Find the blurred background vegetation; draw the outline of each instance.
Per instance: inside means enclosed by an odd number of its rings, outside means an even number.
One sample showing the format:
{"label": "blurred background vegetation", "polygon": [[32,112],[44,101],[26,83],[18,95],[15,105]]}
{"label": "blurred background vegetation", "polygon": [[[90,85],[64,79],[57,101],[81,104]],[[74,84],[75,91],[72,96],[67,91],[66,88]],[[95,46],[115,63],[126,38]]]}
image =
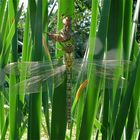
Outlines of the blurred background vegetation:
{"label": "blurred background vegetation", "polygon": [[[76,57],[78,58],[83,57],[87,45],[89,34],[90,29],[91,13],[91,6],[92,0],[76,0],[75,3],[75,9],[74,13],[76,18],[75,18],[73,22],[74,26],[73,29],[75,41],[76,51]],[[56,32],[57,28],[57,15],[58,9],[57,11],[58,5],[58,1],[56,0],[49,0],[48,3],[48,10],[49,8],[48,15],[49,22],[48,25],[48,31],[51,32]],[[21,15],[20,20],[18,26],[18,31],[19,45],[19,54],[22,50],[22,44],[21,45],[20,42],[23,42],[23,34],[25,22],[26,10],[25,8],[22,12],[22,17]],[[139,44],[140,40],[139,42],[140,31],[140,16],[138,19],[136,34],[136,39]],[[50,41],[49,43],[50,50],[50,54],[52,51],[52,58],[55,54],[55,43]],[[98,23],[100,22],[100,17],[103,1],[104,0],[100,0],[98,7],[99,14]],[[135,9],[137,0],[133,0],[133,14]],[[98,27],[97,25],[97,29],[98,31]],[[133,17],[133,15],[131,16]]]}

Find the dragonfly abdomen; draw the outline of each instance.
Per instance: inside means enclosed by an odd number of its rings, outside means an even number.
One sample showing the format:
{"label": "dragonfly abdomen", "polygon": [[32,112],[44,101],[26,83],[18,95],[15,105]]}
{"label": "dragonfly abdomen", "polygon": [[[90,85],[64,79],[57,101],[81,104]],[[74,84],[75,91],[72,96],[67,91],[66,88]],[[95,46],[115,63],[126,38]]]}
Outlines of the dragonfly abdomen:
{"label": "dragonfly abdomen", "polygon": [[66,94],[67,98],[66,96],[67,106],[67,116],[68,128],[70,128],[71,120],[71,98],[72,84],[72,69],[67,69],[67,81],[66,86],[67,84],[66,89]]}

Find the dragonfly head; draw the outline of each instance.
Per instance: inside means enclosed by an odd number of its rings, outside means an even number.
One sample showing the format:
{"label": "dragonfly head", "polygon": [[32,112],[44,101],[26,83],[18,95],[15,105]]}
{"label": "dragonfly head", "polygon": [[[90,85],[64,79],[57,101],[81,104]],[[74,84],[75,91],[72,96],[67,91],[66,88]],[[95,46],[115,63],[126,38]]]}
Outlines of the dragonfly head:
{"label": "dragonfly head", "polygon": [[70,17],[64,17],[63,20],[63,24],[66,26],[71,26],[72,24],[71,20],[72,22],[72,18]]}

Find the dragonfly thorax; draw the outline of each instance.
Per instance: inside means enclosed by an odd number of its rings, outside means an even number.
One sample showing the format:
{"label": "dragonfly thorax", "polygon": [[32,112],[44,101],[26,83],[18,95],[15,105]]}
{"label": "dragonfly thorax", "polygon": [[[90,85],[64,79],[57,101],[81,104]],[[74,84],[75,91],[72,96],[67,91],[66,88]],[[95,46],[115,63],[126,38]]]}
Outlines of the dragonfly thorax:
{"label": "dragonfly thorax", "polygon": [[73,53],[65,53],[64,58],[65,64],[67,69],[71,69],[72,68],[73,60],[74,58]]}
{"label": "dragonfly thorax", "polygon": [[64,52],[67,53],[73,53],[74,51],[74,46],[70,43],[67,44],[66,43],[63,47]]}

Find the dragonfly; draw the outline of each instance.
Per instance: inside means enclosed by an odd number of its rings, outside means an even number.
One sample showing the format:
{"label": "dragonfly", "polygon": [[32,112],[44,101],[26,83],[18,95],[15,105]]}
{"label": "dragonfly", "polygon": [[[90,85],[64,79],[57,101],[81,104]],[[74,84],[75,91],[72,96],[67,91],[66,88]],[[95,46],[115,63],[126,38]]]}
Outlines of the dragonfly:
{"label": "dragonfly", "polygon": [[[73,75],[79,75],[76,77],[80,77],[80,73],[85,73],[88,71],[88,67],[92,65],[92,72],[90,72],[96,76],[94,77],[103,77],[103,76],[107,79],[112,81],[116,78],[118,78],[118,76],[114,75],[115,70],[124,70],[131,66],[131,69],[133,64],[131,61],[125,60],[95,60],[90,62],[85,59],[74,59],[74,47],[72,43],[71,44],[72,34],[72,25],[71,20],[73,20],[69,17],[65,17],[63,20],[64,27],[63,28],[59,33],[52,34],[48,33],[49,38],[58,42],[62,45],[64,53],[64,60],[59,61],[57,60],[48,61],[44,62],[43,61],[27,62],[14,62],[9,64],[2,70],[2,74],[0,74],[0,78],[3,79],[4,75],[8,74],[12,74],[12,73],[19,76],[23,76],[23,72],[24,74],[24,78],[20,82],[15,85],[17,87],[25,87],[25,94],[31,94],[36,93],[40,91],[40,87],[44,82],[48,81],[53,78],[56,78],[55,83],[56,87],[60,85],[64,80],[64,73],[66,73],[66,90],[67,112],[67,118],[68,128],[70,128],[71,122],[71,107],[72,101],[71,97],[72,91],[72,83]],[[124,77],[120,75],[119,78],[120,76],[121,81],[127,81]]]}

